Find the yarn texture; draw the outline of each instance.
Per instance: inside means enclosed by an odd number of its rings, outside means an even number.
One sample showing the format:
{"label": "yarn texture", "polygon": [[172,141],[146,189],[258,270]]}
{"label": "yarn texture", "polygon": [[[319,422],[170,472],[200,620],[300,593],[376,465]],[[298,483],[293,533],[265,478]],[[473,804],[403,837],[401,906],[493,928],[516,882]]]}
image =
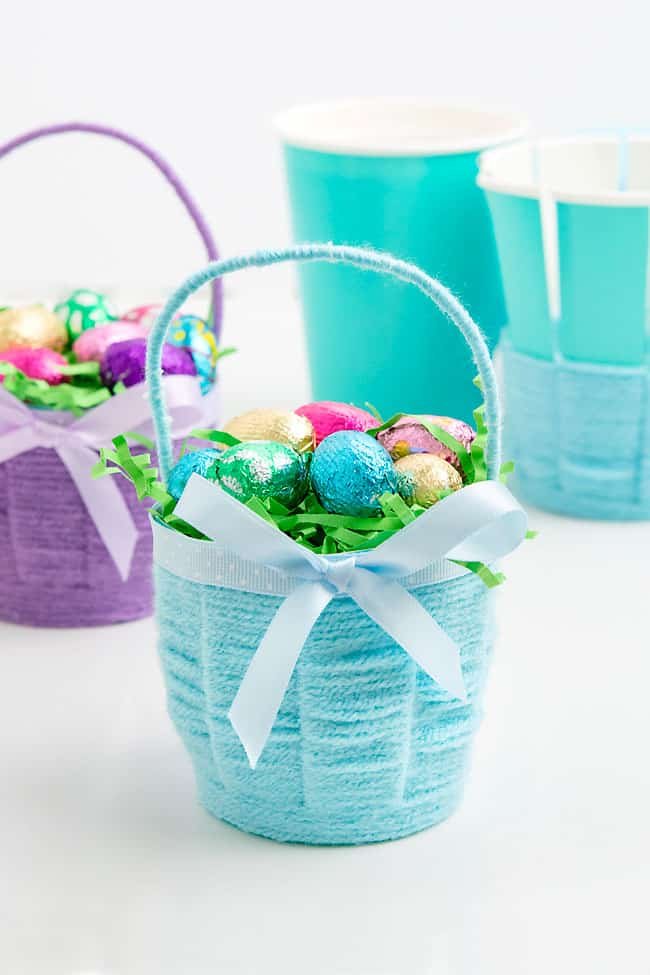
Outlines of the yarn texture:
{"label": "yarn texture", "polygon": [[514,489],[527,501],[544,509],[571,516],[612,520],[650,520],[650,368],[599,365],[566,360],[558,356],[555,361],[540,360],[515,351],[506,335],[502,341],[504,369],[505,413],[504,435],[508,454],[515,462]]}
{"label": "yarn texture", "polygon": [[323,613],[305,644],[266,748],[254,771],[226,715],[254,652],[282,601],[280,597],[191,582],[157,566],[155,570],[159,646],[170,715],[194,763],[200,801],[210,813],[244,830],[277,840],[314,844],[361,844],[405,836],[448,818],[459,803],[468,769],[472,738],[480,720],[482,695],[493,639],[492,595],[473,574],[411,590],[460,647],[469,703],[462,704],[440,689],[348,596],[336,597]]}
{"label": "yarn texture", "polygon": [[54,449],[36,448],[0,465],[0,535],[4,540],[3,555],[0,561],[0,619],[26,625],[54,627],[94,626],[138,619],[152,614],[151,539],[147,509],[136,498],[131,484],[120,477],[116,482],[137,528],[138,536],[129,579],[123,582],[92,521],[69,473]]}

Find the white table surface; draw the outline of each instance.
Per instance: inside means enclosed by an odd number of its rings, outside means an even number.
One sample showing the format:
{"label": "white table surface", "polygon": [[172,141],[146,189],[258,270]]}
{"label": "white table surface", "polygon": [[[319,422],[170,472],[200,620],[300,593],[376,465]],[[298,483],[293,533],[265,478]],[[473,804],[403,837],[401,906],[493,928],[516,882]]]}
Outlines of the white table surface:
{"label": "white table surface", "polygon": [[[406,840],[363,848],[301,848],[250,837],[209,817],[195,802],[191,767],[166,715],[152,620],[93,630],[49,631],[0,625],[0,972],[12,975],[201,975],[208,973],[312,975],[457,975],[648,972],[647,906],[650,884],[648,825],[650,821],[650,638],[650,525],[578,522],[531,511],[531,524],[542,532],[508,560],[508,582],[499,595],[500,634],[471,777],[462,809],[441,826]],[[226,341],[238,343],[241,353],[223,366],[224,416],[263,402],[294,405],[308,396],[296,306],[269,291],[253,301],[241,295],[229,303]],[[282,347],[285,361],[277,366],[277,347]]]}

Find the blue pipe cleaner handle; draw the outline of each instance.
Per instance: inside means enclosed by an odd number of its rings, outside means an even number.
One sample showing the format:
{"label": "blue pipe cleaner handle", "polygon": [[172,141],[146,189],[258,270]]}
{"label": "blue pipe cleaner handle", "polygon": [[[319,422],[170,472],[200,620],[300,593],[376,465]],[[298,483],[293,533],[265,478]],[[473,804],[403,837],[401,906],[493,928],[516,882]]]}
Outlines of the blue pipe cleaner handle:
{"label": "blue pipe cleaner handle", "polygon": [[479,328],[459,301],[444,285],[414,265],[382,253],[363,248],[327,243],[306,243],[274,251],[261,250],[248,255],[215,261],[186,279],[170,297],[150,333],[148,343],[146,369],[161,475],[166,484],[173,462],[170,422],[165,407],[162,379],[162,355],[164,340],[174,316],[190,296],[207,283],[232,272],[250,267],[262,267],[290,261],[325,261],[346,264],[388,275],[417,286],[457,326],[469,346],[482,383],[489,434],[487,457],[488,477],[497,480],[501,462],[501,409],[496,379],[487,343]]}

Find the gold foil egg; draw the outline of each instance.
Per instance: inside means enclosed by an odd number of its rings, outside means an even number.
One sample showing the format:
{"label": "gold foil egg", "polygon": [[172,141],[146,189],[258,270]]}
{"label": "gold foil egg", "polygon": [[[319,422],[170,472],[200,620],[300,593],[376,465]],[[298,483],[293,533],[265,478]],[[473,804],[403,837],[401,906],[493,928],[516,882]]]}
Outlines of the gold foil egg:
{"label": "gold foil egg", "polygon": [[394,467],[398,474],[399,492],[406,501],[411,504],[415,503],[423,507],[428,507],[439,501],[442,492],[452,492],[460,489],[463,485],[461,476],[451,464],[434,454],[419,453],[406,456],[396,461]]}
{"label": "gold foil egg", "polygon": [[7,309],[0,312],[0,351],[14,347],[49,348],[61,353],[67,343],[67,332],[63,323],[56,314],[43,306],[35,305]]}
{"label": "gold foil egg", "polygon": [[278,409],[266,408],[253,410],[239,415],[231,420],[223,427],[224,431],[242,441],[272,441],[290,446],[299,453],[314,451],[315,443],[314,429],[310,420],[293,412]]}

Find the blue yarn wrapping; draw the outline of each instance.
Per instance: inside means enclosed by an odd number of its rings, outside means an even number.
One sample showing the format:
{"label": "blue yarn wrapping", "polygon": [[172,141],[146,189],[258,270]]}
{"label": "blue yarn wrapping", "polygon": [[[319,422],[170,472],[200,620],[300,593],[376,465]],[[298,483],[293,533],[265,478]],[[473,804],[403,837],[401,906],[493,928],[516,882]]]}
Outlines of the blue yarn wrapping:
{"label": "blue yarn wrapping", "polygon": [[460,801],[468,766],[471,742],[481,716],[481,701],[493,639],[492,595],[473,574],[411,590],[460,647],[469,703],[463,705],[438,687],[348,596],[336,597],[321,616],[305,644],[271,735],[254,771],[226,715],[248,664],[282,600],[278,597],[197,584],[157,567],[155,571],[160,654],[167,688],[169,713],[194,763],[201,803],[214,815],[246,831],[278,840],[314,844],[361,844],[405,836],[438,823],[450,815]]}
{"label": "blue yarn wrapping", "polygon": [[[460,800],[467,771],[471,742],[481,714],[481,700],[493,639],[492,596],[481,581],[469,573],[411,590],[460,648],[468,702],[462,705],[443,690],[347,596],[336,596],[319,618],[301,653],[273,730],[254,771],[227,715],[251,659],[283,598],[228,586],[202,584],[174,565],[175,573],[156,564],[155,582],[160,653],[171,717],[194,763],[200,800],[212,814],[248,832],[283,841],[316,844],[359,844],[401,837],[433,825],[448,817]],[[160,370],[164,338],[172,318],[188,298],[204,284],[232,271],[290,261],[328,260],[394,276],[419,288],[447,315],[467,340],[482,382],[490,438],[487,455],[488,475],[497,478],[501,459],[500,403],[492,363],[483,335],[457,299],[443,285],[414,266],[386,255],[359,248],[329,244],[305,244],[212,263],[186,280],[168,300],[148,339],[147,375],[162,475],[166,482],[172,463],[169,421],[165,411]]]}
{"label": "blue yarn wrapping", "polygon": [[515,461],[514,490],[526,501],[544,509],[571,516],[611,520],[650,520],[650,371],[649,367],[617,367],[576,362],[558,358],[554,361],[541,360],[515,351],[506,335],[502,340],[504,371],[505,413],[504,433],[508,455]]}

